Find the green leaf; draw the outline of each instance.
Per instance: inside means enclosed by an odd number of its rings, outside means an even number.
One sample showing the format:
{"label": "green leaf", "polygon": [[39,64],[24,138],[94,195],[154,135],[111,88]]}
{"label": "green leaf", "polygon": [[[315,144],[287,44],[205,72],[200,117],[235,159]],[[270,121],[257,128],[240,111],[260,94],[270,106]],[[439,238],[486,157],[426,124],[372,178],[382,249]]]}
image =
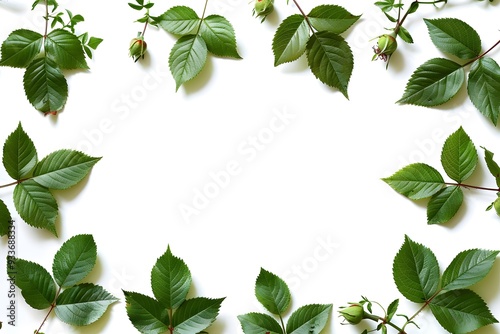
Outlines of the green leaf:
{"label": "green leaf", "polygon": [[181,37],[175,44],[172,49],[169,58],[169,64],[170,70],[176,82],[176,91],[183,84],[197,76],[204,66],[207,58],[207,53],[208,51],[207,46],[203,38],[198,35],[187,35]]}
{"label": "green leaf", "polygon": [[54,257],[52,269],[55,280],[60,287],[68,287],[76,284],[88,275],[95,265],[97,257],[97,247],[92,235],[76,235],[66,241],[60,248]]}
{"label": "green leaf", "polygon": [[175,333],[182,334],[186,334],[199,333],[211,325],[215,320],[219,312],[220,306],[224,298],[216,299],[199,297],[186,300],[183,304],[181,304],[174,314],[172,320],[172,324],[175,330]]}
{"label": "green leaf", "polygon": [[445,223],[452,219],[456,213],[457,213],[463,202],[463,192],[459,186],[449,186],[441,190],[437,193],[433,195],[429,201],[427,208],[427,224],[440,224]]}
{"label": "green leaf", "polygon": [[67,81],[55,62],[51,59],[47,57],[41,57],[34,60],[30,63],[25,72],[23,80],[25,93],[30,103],[38,110],[45,113],[48,113],[60,111],[65,105],[68,95],[68,88]]}
{"label": "green leaf", "polygon": [[469,74],[467,88],[469,97],[474,106],[495,125],[498,123],[500,108],[500,94],[497,93],[500,91],[500,67],[491,57],[483,57],[472,63]]}
{"label": "green leaf", "polygon": [[10,224],[12,220],[9,210],[5,204],[1,199],[0,201],[0,236],[4,236],[9,234],[10,228]]}
{"label": "green leaf", "polygon": [[380,8],[383,12],[387,12],[393,10],[391,9],[395,8],[394,1],[396,0],[386,0],[382,1],[379,1],[375,2],[375,5]]}
{"label": "green leaf", "polygon": [[56,296],[56,290],[57,288],[53,280],[48,271],[37,263],[32,262],[17,258],[15,262],[16,273],[15,278],[15,283],[21,290],[21,292],[27,304],[36,309],[45,309],[51,306]]}
{"label": "green leaf", "polygon": [[89,69],[85,59],[85,55],[80,41],[77,36],[66,30],[62,29],[55,29],[48,34],[45,44],[45,51],[48,57],[54,60],[60,69]]}
{"label": "green leaf", "polygon": [[407,43],[411,44],[414,42],[412,37],[408,30],[402,26],[400,26],[400,28],[397,33],[400,38]]}
{"label": "green leaf", "polygon": [[24,29],[20,29],[12,32],[2,44],[1,49],[1,55],[0,66],[7,66],[21,68],[26,68],[37,55],[41,52],[43,41],[43,36],[36,32]]}
{"label": "green leaf", "polygon": [[326,305],[313,304],[307,305],[301,307],[291,314],[286,326],[286,332],[289,334],[319,334],[325,326],[329,318],[331,312],[332,306],[331,304]]}
{"label": "green leaf", "polygon": [[103,41],[103,39],[102,38],[94,37],[90,37],[90,38],[87,44],[90,48],[95,50]]}
{"label": "green leaf", "polygon": [[132,3],[128,3],[128,4],[132,9],[137,10],[139,11],[143,9],[143,6],[141,5],[137,5]]}
{"label": "green leaf", "polygon": [[441,157],[441,161],[446,174],[452,179],[459,183],[461,183],[470,177],[474,171],[478,161],[478,157],[476,149],[470,138],[461,126],[460,128],[447,138],[443,146]]}
{"label": "green leaf", "polygon": [[383,178],[382,180],[392,187],[397,192],[413,200],[421,199],[430,197],[440,191],[444,186],[444,181],[440,173],[432,167],[423,163],[414,163],[404,167],[388,178]]}
{"label": "green leaf", "polygon": [[20,122],[15,131],[10,134],[3,146],[3,164],[9,176],[18,181],[29,176],[38,161],[36,149],[32,141],[23,129]]}
{"label": "green leaf", "polygon": [[307,44],[306,50],[309,67],[313,73],[320,81],[329,86],[339,89],[344,96],[348,99],[348,94],[347,90],[349,81],[352,73],[354,64],[352,52],[346,41],[340,36],[330,32],[320,32],[313,35],[309,40]]}
{"label": "green leaf", "polygon": [[399,299],[396,299],[388,306],[387,311],[387,318],[386,316],[387,321],[391,321],[391,320],[396,313],[399,306]]}
{"label": "green leaf", "polygon": [[55,224],[58,213],[58,207],[56,201],[48,189],[31,180],[28,180],[16,185],[14,189],[13,196],[15,207],[22,219],[28,224],[34,227],[46,229],[56,236]]}
{"label": "green leaf", "polygon": [[229,21],[224,17],[217,15],[211,15],[206,17],[203,21],[200,29],[200,33],[206,44],[209,51],[217,56],[230,57],[241,59],[240,55],[238,54],[234,29]]}
{"label": "green leaf", "polygon": [[191,33],[198,27],[200,23],[200,19],[194,10],[189,7],[185,6],[174,6],[168,10],[160,16],[154,18],[155,22],[162,28],[166,31],[173,34],[182,35],[187,35]]}
{"label": "green leaf", "polygon": [[101,158],[91,157],[81,152],[67,149],[63,149],[51,153],[44,158],[38,163],[33,172],[33,180],[41,185],[51,189],[66,189],[75,185],[79,182],[89,173],[92,168]]}
{"label": "green leaf", "polygon": [[172,255],[169,246],[166,251],[161,257],[157,259],[156,263],[151,272],[151,282],[153,293],[157,300],[165,307],[169,309],[174,309],[179,307],[185,300],[190,288],[192,280],[190,271],[184,261]]}
{"label": "green leaf", "polygon": [[443,52],[451,54],[461,59],[471,59],[477,57],[481,51],[481,41],[479,35],[474,29],[464,22],[455,18],[442,18],[438,19],[423,19],[426,24],[432,41],[437,48]]}
{"label": "green leaf", "polygon": [[445,103],[455,96],[465,81],[465,73],[462,66],[450,60],[441,58],[435,58],[427,61],[415,70],[406,85],[405,91],[402,97],[397,103],[404,104],[412,104],[422,106],[436,106]]}
{"label": "green leaf", "polygon": [[308,16],[312,26],[318,31],[327,31],[339,34],[344,32],[352,26],[362,15],[357,16],[352,14],[342,7],[337,5],[321,5],[312,9]]}
{"label": "green leaf", "polygon": [[397,287],[401,294],[411,301],[418,303],[422,303],[426,301],[435,294],[438,288],[440,276],[438,263],[436,257],[430,249],[420,244],[414,242],[407,236],[405,236],[405,241],[401,248],[394,259],[393,266],[393,277]]}
{"label": "green leaf", "polygon": [[310,36],[308,26],[304,16],[298,14],[294,14],[283,20],[277,29],[273,38],[272,47],[274,55],[274,66],[293,61],[299,58],[305,51],[307,42]]}
{"label": "green leaf", "polygon": [[289,307],[291,300],[291,295],[287,285],[281,278],[274,274],[262,268],[257,278],[255,286],[255,295],[259,302],[270,312],[277,315],[283,314]]}
{"label": "green leaf", "polygon": [[500,187],[500,167],[493,159],[494,154],[490,151],[483,147],[482,148],[484,149],[485,153],[485,161],[487,165],[488,169],[493,176],[495,177],[497,186]]}
{"label": "green leaf", "polygon": [[275,334],[283,334],[283,331],[279,323],[272,317],[266,314],[258,313],[249,313],[244,315],[238,315],[238,318],[245,334],[260,334],[264,333]]}
{"label": "green leaf", "polygon": [[490,271],[499,252],[479,249],[472,249],[461,252],[457,255],[443,273],[441,284],[443,290],[452,290],[468,288],[469,287],[483,279]]}
{"label": "green leaf", "polygon": [[161,334],[168,331],[169,325],[168,311],[156,300],[148,296],[135,292],[123,291],[125,297],[127,314],[131,322],[138,331],[142,333],[155,334]]}
{"label": "green leaf", "polygon": [[74,286],[63,291],[58,297],[56,301],[55,313],[59,319],[68,324],[76,326],[82,326],[91,324],[98,320],[106,311],[109,305],[117,301],[118,299],[110,294],[100,286],[89,283],[85,283]]}
{"label": "green leaf", "polygon": [[455,290],[446,292],[435,297],[430,303],[430,307],[433,314],[442,327],[451,333],[458,334],[463,334],[468,333],[487,325],[499,322],[493,317],[485,302],[475,292],[468,290]]}

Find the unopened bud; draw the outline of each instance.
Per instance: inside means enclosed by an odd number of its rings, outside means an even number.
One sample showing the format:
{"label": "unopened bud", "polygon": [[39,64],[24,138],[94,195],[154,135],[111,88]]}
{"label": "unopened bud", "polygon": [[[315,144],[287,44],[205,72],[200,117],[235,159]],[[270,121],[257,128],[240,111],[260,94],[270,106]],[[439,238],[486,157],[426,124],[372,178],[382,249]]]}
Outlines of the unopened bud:
{"label": "unopened bud", "polygon": [[341,307],[339,311],[341,317],[343,317],[348,323],[353,325],[358,324],[363,320],[364,316],[364,310],[362,305],[357,303],[355,304],[351,304],[350,306],[346,307]]}
{"label": "unopened bud", "polygon": [[274,0],[255,0],[254,11],[253,9],[254,14],[258,17],[262,17],[262,21],[264,21],[267,15],[268,15],[273,12],[274,8]]}
{"label": "unopened bud", "polygon": [[397,47],[397,42],[395,36],[394,36],[390,34],[385,34],[381,36],[379,36],[376,46],[374,46],[374,50],[375,54],[373,58],[374,60],[377,59],[381,59],[385,61],[387,61],[390,56],[391,55],[396,51]]}
{"label": "unopened bud", "polygon": [[500,197],[499,197],[494,201],[493,206],[498,216],[499,215],[500,217]]}
{"label": "unopened bud", "polygon": [[139,58],[144,58],[144,55],[147,49],[147,43],[145,42],[143,37],[141,36],[142,37],[137,37],[132,39],[130,43],[129,52],[130,55],[134,60],[135,63]]}

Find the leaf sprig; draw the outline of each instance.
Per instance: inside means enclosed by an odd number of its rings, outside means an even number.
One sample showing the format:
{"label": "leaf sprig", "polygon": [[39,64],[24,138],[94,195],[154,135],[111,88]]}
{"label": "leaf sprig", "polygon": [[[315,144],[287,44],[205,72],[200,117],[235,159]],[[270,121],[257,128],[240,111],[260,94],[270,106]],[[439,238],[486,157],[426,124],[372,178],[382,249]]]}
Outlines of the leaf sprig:
{"label": "leaf sprig", "polygon": [[216,299],[201,297],[186,299],[191,286],[192,279],[190,271],[184,261],[174,256],[168,246],[166,252],[157,260],[151,272],[151,285],[154,298],[137,292],[123,291],[126,301],[126,311],[131,322],[138,331],[145,334],[174,333],[194,334],[201,333],[216,320],[223,298]]}
{"label": "leaf sprig", "polygon": [[[468,333],[499,321],[492,315],[485,301],[475,292],[469,288],[483,279],[490,271],[499,252],[480,249],[472,249],[459,252],[442,274],[440,274],[439,264],[433,252],[428,248],[411,240],[407,235],[405,241],[393,260],[393,278],[400,293],[408,300],[423,305],[414,315],[410,316],[396,314],[399,303],[398,299],[394,300],[386,310],[379,303],[373,302],[364,297],[359,303],[353,303],[348,307],[339,309],[340,316],[352,324],[359,324],[364,318],[378,323],[377,327],[372,330],[365,329],[362,334],[374,331],[380,331],[387,334],[387,328],[391,327],[401,334],[408,333],[407,326],[411,324],[416,325],[414,319],[425,309],[429,307],[434,317],[444,329],[451,333]],[[383,316],[373,314],[372,307],[374,303],[380,306],[384,312]],[[393,319],[395,315],[403,317],[405,321],[403,325],[396,325]]]}
{"label": "leaf sprig", "polygon": [[[500,68],[496,61],[486,55],[500,44],[500,40],[484,52],[481,52],[481,40],[479,34],[470,25],[456,18],[443,18],[441,19],[424,19],[433,44],[441,51],[464,61],[463,63],[445,58],[433,58],[420,65],[413,73],[407,84],[403,96],[396,102],[402,104],[411,104],[428,107],[440,105],[452,99],[466,82],[468,95],[475,107],[496,126],[498,122],[500,111]],[[466,69],[470,64],[470,70],[467,81],[466,74]]]}
{"label": "leaf sprig", "polygon": [[317,334],[321,333],[329,319],[332,307],[332,304],[311,304],[300,307],[291,314],[285,326],[284,317],[290,306],[291,302],[291,294],[287,285],[281,278],[274,274],[261,268],[255,284],[255,294],[257,299],[274,317],[264,313],[253,312],[238,316],[240,323],[245,334],[260,334],[264,333],[283,334]]}
{"label": "leaf sprig", "polygon": [[464,183],[473,173],[478,163],[478,155],[474,144],[462,127],[448,137],[443,146],[441,156],[441,163],[447,175],[457,183],[446,182],[438,170],[424,163],[414,163],[404,167],[389,177],[381,179],[399,193],[413,200],[417,200],[429,198],[427,206],[427,224],[443,224],[453,218],[463,203],[463,192],[461,188],[493,191],[497,192],[497,197],[492,204],[488,206],[487,211],[494,207],[500,216],[500,168],[493,158],[494,154],[483,147],[485,154],[485,161],[489,170],[496,182],[497,188],[488,188]]}
{"label": "leaf sprig", "polygon": [[61,321],[74,326],[84,326],[95,322],[104,314],[109,306],[118,300],[102,287],[91,283],[80,283],[92,270],[96,262],[97,254],[97,247],[92,235],[75,235],[65,242],[54,256],[52,267],[52,275],[42,266],[34,262],[18,258],[10,259],[7,270],[13,273],[14,283],[21,289],[21,293],[28,305],[37,310],[49,309],[47,314],[40,326],[34,333],[39,334],[49,315],[54,311],[56,315]]}
{"label": "leaf sprig", "polygon": [[[51,153],[39,161],[35,145],[19,123],[15,131],[10,134],[4,143],[2,162],[9,176],[16,181],[0,186],[0,188],[14,186],[13,199],[16,210],[24,221],[33,227],[45,229],[57,236],[55,225],[58,214],[58,205],[50,190],[65,190],[79,183],[90,171],[100,158],[89,156],[81,152],[67,149],[62,149]],[[0,199],[0,236],[5,236],[8,232],[11,215],[8,208],[4,202]]]}
{"label": "leaf sprig", "polygon": [[341,35],[355,23],[360,17],[352,14],[342,7],[337,5],[321,5],[314,8],[307,15],[299,5],[297,1],[292,0],[299,10],[300,14],[294,14],[284,19],[277,29],[273,38],[272,47],[274,55],[274,65],[278,66],[282,64],[295,61],[306,53],[309,67],[315,77],[328,86],[336,88],[348,99],[348,86],[354,65],[353,55],[349,45]]}
{"label": "leaf sprig", "polygon": [[[393,28],[388,28],[386,29],[393,32],[379,36],[377,44],[374,48],[375,55],[373,56],[372,60],[381,59],[387,62],[386,68],[388,67],[391,56],[397,50],[397,43],[396,38],[398,37],[407,43],[412,44],[414,41],[410,33],[403,25],[410,14],[415,13],[419,8],[421,4],[431,4],[435,6],[440,3],[446,4],[448,0],[418,1],[420,0],[412,1],[407,10],[403,12],[405,7],[402,0],[383,0],[375,2],[375,4],[383,13],[390,22],[395,24]],[[387,39],[385,38],[390,37],[391,44],[382,43],[381,41]]]}
{"label": "leaf sprig", "polygon": [[131,56],[136,60],[144,56],[145,49],[144,44],[144,35],[148,24],[158,26],[167,32],[179,37],[171,50],[169,57],[169,67],[176,84],[176,91],[185,83],[195,78],[203,70],[209,54],[221,57],[242,59],[237,50],[236,37],[233,26],[225,17],[216,14],[206,15],[208,0],[205,1],[203,12],[200,17],[190,6],[174,6],[159,16],[150,16],[149,10],[154,4],[150,2],[144,4],[144,0],[136,0],[137,4],[129,3],[129,6],[136,10],[146,9],[146,15],[137,21],[145,24],[143,31],[139,33],[137,38],[141,41],[140,49],[135,51],[130,49]]}
{"label": "leaf sprig", "polygon": [[[33,3],[32,10],[38,5],[45,6],[45,29],[43,34],[27,29],[19,29],[12,32],[2,44],[0,66],[7,66],[17,68],[25,68],[23,83],[25,93],[27,98],[34,108],[46,115],[50,114],[54,115],[63,109],[68,97],[68,85],[63,70],[85,70],[89,68],[85,57],[92,58],[92,50],[95,50],[102,41],[102,38],[92,37],[87,33],[75,36],[75,26],[84,20],[83,16],[79,14],[74,15],[71,11],[57,12],[58,4],[55,0],[37,0]],[[68,16],[68,22],[64,21],[64,16]]]}

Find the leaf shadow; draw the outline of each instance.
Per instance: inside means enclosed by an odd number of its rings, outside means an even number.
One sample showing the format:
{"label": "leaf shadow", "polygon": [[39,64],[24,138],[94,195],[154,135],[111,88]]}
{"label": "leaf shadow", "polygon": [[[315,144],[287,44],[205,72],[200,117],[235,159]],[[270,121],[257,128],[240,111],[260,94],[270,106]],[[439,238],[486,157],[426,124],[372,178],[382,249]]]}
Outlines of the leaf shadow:
{"label": "leaf shadow", "polygon": [[0,7],[1,7],[12,13],[16,13],[17,14],[25,12],[25,9],[17,3],[13,3],[4,1],[0,1]]}
{"label": "leaf shadow", "polygon": [[[95,282],[99,282],[99,280],[102,276],[103,272],[103,267],[98,255],[96,262],[90,273],[85,277],[84,281],[90,283],[97,284],[99,283],[92,283]],[[97,245],[97,248],[99,252],[99,245]]]}
{"label": "leaf shadow", "polygon": [[186,93],[186,94],[190,95],[195,93],[201,90],[207,85],[211,78],[213,74],[213,64],[212,55],[208,55],[206,62],[202,70],[197,76],[190,80],[182,84]]}
{"label": "leaf shadow", "polygon": [[63,190],[51,190],[52,193],[59,203],[60,201],[67,202],[74,200],[76,197],[82,190],[87,184],[89,179],[92,172],[92,169],[82,180],[75,185],[67,189]]}
{"label": "leaf shadow", "polygon": [[280,65],[283,66],[283,72],[286,73],[300,73],[306,71],[309,67],[305,54],[302,54],[297,60]]}

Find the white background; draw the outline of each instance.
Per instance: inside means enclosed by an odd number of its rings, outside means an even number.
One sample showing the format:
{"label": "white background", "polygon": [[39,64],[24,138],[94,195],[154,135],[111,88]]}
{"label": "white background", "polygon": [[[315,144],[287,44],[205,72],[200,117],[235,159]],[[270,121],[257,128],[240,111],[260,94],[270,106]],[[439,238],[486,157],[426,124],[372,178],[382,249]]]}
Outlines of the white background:
{"label": "white background", "polygon": [[[175,83],[168,69],[168,55],[176,39],[163,31],[151,28],[145,33],[149,48],[145,62],[134,63],[128,56],[128,43],[143,26],[135,21],[139,15],[122,1],[60,1],[60,6],[87,18],[76,28],[105,39],[89,63],[90,71],[68,74],[69,98],[65,108],[57,117],[44,117],[27,102],[22,87],[22,69],[0,68],[1,109],[0,144],[20,123],[35,143],[40,158],[57,149],[72,148],[102,158],[83,182],[70,190],[55,193],[61,211],[57,226],[59,238],[26,225],[14,210],[11,187],[0,190],[0,196],[9,207],[17,224],[17,253],[20,258],[38,262],[50,270],[52,258],[63,242],[75,234],[92,233],[98,246],[98,262],[87,280],[99,284],[120,299],[96,324],[81,328],[67,326],[52,315],[42,330],[47,333],[137,333],[126,315],[122,289],[151,295],[150,270],[169,244],[173,253],[185,261],[194,277],[190,296],[225,297],[216,322],[208,329],[210,333],[243,333],[236,316],[250,312],[264,312],[254,296],[254,283],[261,267],[282,277],[290,285],[293,301],[291,310],[310,303],[333,303],[333,311],[326,333],[360,333],[365,327],[342,326],[337,315],[338,307],[366,296],[387,306],[395,298],[401,299],[400,313],[412,314],[420,306],[406,301],[398,292],[392,278],[392,262],[406,235],[433,250],[443,270],[458,252],[471,248],[500,249],[500,218],[484,209],[493,201],[496,193],[466,190],[464,204],[454,219],[444,226],[427,226],[425,201],[413,202],[394,191],[381,180],[410,162],[423,161],[440,169],[440,151],[445,138],[462,126],[477,146],[480,162],[469,183],[492,187],[496,185],[486,169],[480,145],[500,154],[499,132],[469,102],[465,88],[449,103],[434,109],[396,105],[413,70],[429,58],[445,56],[432,45],[422,18],[455,17],[465,20],[481,34],[484,51],[498,40],[498,2],[453,0],[442,11],[425,4],[405,24],[417,43],[409,45],[402,42],[387,71],[382,61],[371,62],[373,39],[391,25],[371,0],[299,1],[305,11],[324,3],[341,5],[354,14],[364,14],[355,26],[343,34],[353,50],[355,64],[346,99],[339,91],[323,85],[309,70],[305,58],[274,68],[271,42],[278,23],[298,9],[276,0],[276,12],[263,23],[251,15],[252,4],[244,0],[209,0],[207,14],[222,14],[234,25],[241,60],[222,59],[210,56],[201,74],[175,92]],[[31,12],[31,4],[15,0],[0,1],[2,42],[14,29],[25,28],[43,32],[42,7]],[[33,333],[47,313],[28,308],[18,290],[16,327],[6,325],[7,289],[5,273],[0,271],[0,317],[6,333]],[[198,213],[184,219],[179,207],[193,205],[197,191],[214,190],[212,176],[236,163],[240,167]],[[486,300],[495,316],[500,317],[500,266],[497,262],[488,276],[472,288]],[[427,309],[417,319],[421,333],[445,333]],[[157,16],[176,4],[186,5],[186,1],[157,2],[151,13]],[[500,333],[498,324],[476,331],[482,334]],[[187,4],[201,15],[204,1],[192,1]],[[0,184],[11,182],[6,172],[0,173]],[[260,136],[258,149],[251,149],[252,138]],[[289,115],[286,122],[278,121],[276,114]],[[1,255],[0,267],[5,268],[5,255]],[[0,248],[6,250],[6,238],[2,238]],[[500,61],[497,49],[490,55]]]}

